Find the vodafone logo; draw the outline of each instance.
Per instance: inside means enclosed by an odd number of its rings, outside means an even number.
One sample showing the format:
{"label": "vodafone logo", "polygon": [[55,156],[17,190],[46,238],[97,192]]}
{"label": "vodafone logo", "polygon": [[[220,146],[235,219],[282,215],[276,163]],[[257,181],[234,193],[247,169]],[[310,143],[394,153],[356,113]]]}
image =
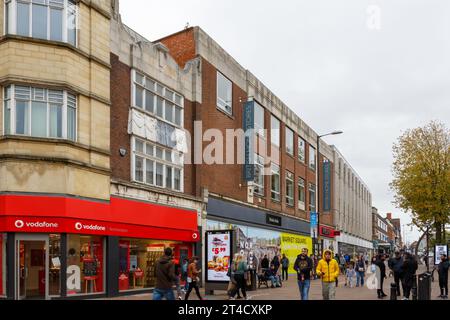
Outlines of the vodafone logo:
{"label": "vodafone logo", "polygon": [[81,223],[79,223],[79,222],[75,224],[75,229],[79,231],[80,229],[81,231],[83,227]]}
{"label": "vodafone logo", "polygon": [[15,227],[19,229],[23,228],[24,226],[24,222],[21,220],[16,220],[15,223]]}
{"label": "vodafone logo", "polygon": [[198,238],[198,234],[197,233],[193,233],[192,236],[192,237],[194,240]]}
{"label": "vodafone logo", "polygon": [[86,225],[79,222],[75,223],[75,229],[78,231],[84,230],[97,231],[106,231],[106,227],[104,226],[91,224],[91,225],[86,224]]}

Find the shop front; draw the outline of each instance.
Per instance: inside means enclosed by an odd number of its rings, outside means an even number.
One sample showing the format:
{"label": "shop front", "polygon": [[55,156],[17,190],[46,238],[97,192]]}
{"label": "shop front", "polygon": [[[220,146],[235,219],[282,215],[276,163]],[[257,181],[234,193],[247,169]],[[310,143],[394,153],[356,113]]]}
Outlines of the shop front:
{"label": "shop front", "polygon": [[[289,273],[294,274],[293,264],[298,255],[301,253],[303,248],[307,248],[311,254],[312,250],[312,240],[309,233],[310,231],[308,222],[300,220],[255,208],[246,206],[232,202],[210,197],[208,201],[207,232],[230,230],[233,234],[232,249],[230,253],[230,260],[237,253],[243,255],[247,262],[251,270],[257,273],[261,273],[261,262],[266,255],[270,261],[276,256],[286,255],[290,262]],[[223,261],[220,259],[213,260],[216,255],[211,255],[206,264],[207,268],[213,270],[218,268]],[[226,270],[222,270],[222,279],[225,284],[229,279],[226,275]],[[210,286],[218,291],[220,286]]]}
{"label": "shop front", "polygon": [[96,296],[114,296],[124,293],[152,289],[155,283],[154,274],[155,262],[163,253],[166,246],[174,249],[176,259],[180,260],[193,256],[194,244],[200,239],[197,224],[197,212],[178,208],[122,198],[111,198],[111,202],[98,202],[71,198],[31,196],[17,196],[7,195],[0,198],[0,297],[19,300],[28,299],[47,299],[76,298]]}
{"label": "shop front", "polygon": [[319,230],[322,243],[321,244],[321,248],[323,248],[323,250],[331,250],[334,254],[338,252],[338,244],[336,240],[335,231],[335,229],[330,227],[324,226],[320,226],[320,230]]}
{"label": "shop front", "polygon": [[339,244],[339,253],[343,255],[358,256],[364,255],[370,258],[373,254],[373,242],[357,237],[348,234],[343,232],[340,236],[336,237]]}

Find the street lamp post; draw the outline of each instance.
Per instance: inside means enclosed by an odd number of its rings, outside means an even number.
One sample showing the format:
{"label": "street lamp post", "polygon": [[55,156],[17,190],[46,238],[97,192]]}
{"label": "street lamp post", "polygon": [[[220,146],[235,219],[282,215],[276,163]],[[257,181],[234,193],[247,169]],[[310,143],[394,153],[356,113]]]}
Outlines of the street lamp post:
{"label": "street lamp post", "polygon": [[[322,135],[318,135],[317,138],[317,164],[316,173],[317,171],[316,178],[317,176],[316,186],[317,190],[316,195],[316,202],[317,224],[317,248],[319,252],[320,250],[321,241],[320,232],[320,185],[319,187],[320,181],[320,165],[318,164],[321,164],[320,159],[320,139],[326,136],[343,134],[343,131],[335,131],[330,133]],[[316,255],[315,244],[313,247],[313,254]]]}

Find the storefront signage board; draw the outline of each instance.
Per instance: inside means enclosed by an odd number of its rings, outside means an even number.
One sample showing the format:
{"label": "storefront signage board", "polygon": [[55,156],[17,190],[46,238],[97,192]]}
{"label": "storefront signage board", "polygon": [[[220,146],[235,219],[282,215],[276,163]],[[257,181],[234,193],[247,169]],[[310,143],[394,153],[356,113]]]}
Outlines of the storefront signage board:
{"label": "storefront signage board", "polygon": [[205,242],[206,246],[206,282],[221,283],[228,283],[230,279],[227,275],[228,269],[230,265],[232,254],[232,238],[233,230],[226,230],[224,231],[210,231],[206,232]]}

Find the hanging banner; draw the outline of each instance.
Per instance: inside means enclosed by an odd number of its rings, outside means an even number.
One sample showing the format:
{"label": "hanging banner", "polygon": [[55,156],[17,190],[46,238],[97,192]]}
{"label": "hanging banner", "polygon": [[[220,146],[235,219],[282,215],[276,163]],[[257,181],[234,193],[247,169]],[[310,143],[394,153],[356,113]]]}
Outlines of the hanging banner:
{"label": "hanging banner", "polygon": [[327,212],[331,211],[331,162],[327,161],[323,163],[323,212]]}
{"label": "hanging banner", "polygon": [[243,129],[245,133],[244,144],[244,181],[254,181],[255,176],[254,153],[254,101],[249,101],[244,104],[243,113]]}
{"label": "hanging banner", "polygon": [[231,259],[232,233],[231,229],[226,231],[210,231],[206,232],[206,263],[207,267],[206,280],[208,282],[219,282],[227,283],[230,279],[227,275],[230,261]]}

